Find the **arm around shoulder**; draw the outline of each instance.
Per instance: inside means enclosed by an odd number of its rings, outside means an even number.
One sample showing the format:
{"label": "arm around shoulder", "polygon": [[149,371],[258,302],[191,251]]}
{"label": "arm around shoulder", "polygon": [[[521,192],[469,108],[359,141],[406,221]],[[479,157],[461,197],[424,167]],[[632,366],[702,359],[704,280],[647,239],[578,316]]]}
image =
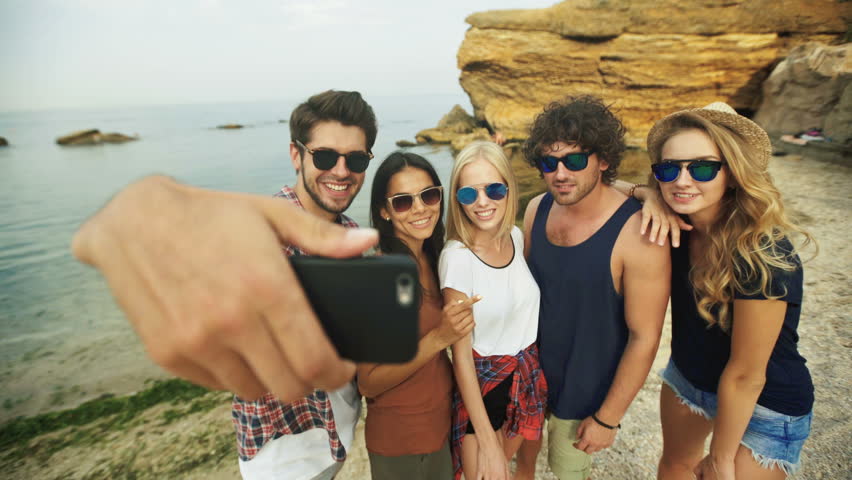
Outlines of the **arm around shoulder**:
{"label": "arm around shoulder", "polygon": [[618,242],[623,260],[622,281],[625,304],[625,318],[631,333],[643,334],[647,333],[655,337],[658,341],[670,293],[671,273],[671,257],[669,247],[661,248],[639,234],[641,217],[637,212],[628,221]]}

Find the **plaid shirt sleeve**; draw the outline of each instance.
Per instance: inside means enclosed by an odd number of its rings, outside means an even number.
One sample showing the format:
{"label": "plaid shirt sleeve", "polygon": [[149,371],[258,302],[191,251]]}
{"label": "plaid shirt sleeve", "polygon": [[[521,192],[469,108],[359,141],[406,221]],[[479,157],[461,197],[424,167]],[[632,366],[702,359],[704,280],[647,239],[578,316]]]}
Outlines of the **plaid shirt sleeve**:
{"label": "plaid shirt sleeve", "polygon": [[[346,457],[346,451],[338,435],[329,397],[327,393],[321,390],[316,390],[307,396],[290,403],[282,403],[270,393],[255,401],[246,401],[235,395],[232,406],[232,420],[235,428],[239,457],[245,461],[252,459],[266,443],[285,435],[298,434],[314,428],[322,428],[328,432],[331,457],[338,462],[342,462]],[[284,186],[275,196],[287,199],[301,207],[303,207],[291,187]],[[336,222],[348,228],[358,228],[357,223],[341,213]],[[305,254],[300,248],[290,245],[283,245],[283,252],[288,256]]]}

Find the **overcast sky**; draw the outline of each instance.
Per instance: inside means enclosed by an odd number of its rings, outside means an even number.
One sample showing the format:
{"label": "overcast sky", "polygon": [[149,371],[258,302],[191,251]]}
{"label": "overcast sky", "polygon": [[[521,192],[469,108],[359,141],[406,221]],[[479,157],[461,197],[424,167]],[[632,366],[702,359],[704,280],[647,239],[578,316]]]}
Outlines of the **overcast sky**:
{"label": "overcast sky", "polygon": [[552,5],[556,0],[439,0],[411,2],[404,0],[56,0],[0,0],[0,111],[37,110],[60,108],[240,101],[301,98],[327,88],[356,89],[370,96],[427,93],[460,93],[456,55],[468,26],[463,19],[472,12],[509,8],[537,8]]}

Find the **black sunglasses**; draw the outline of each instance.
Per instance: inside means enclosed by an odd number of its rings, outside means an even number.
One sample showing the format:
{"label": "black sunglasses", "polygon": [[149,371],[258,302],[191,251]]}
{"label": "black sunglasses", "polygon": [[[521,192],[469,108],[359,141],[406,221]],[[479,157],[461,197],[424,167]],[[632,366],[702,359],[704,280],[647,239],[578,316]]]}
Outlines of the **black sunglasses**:
{"label": "black sunglasses", "polygon": [[688,160],[668,160],[660,163],[654,164],[651,167],[655,177],[659,182],[668,183],[674,181],[679,177],[682,170],[682,164],[688,163],[686,168],[692,178],[698,182],[708,182],[714,179],[717,175],[723,164],[722,162],[705,160]]}
{"label": "black sunglasses", "polygon": [[442,196],[442,186],[431,186],[415,194],[411,194],[407,193],[399,194],[386,198],[393,210],[398,213],[403,213],[411,209],[414,203],[414,198],[418,196],[424,205],[431,206],[438,204],[441,200]]}
{"label": "black sunglasses", "polygon": [[336,165],[340,156],[344,156],[347,169],[354,173],[362,173],[367,169],[369,162],[373,157],[373,153],[361,151],[356,151],[345,154],[343,154],[331,149],[320,149],[312,150],[296,139],[295,143],[312,155],[314,166],[320,170],[330,170]]}
{"label": "black sunglasses", "polygon": [[569,171],[581,171],[587,167],[589,157],[594,153],[594,151],[569,153],[561,157],[557,157],[550,155],[537,157],[535,163],[538,169],[544,173],[551,173],[557,170],[558,164],[561,162]]}

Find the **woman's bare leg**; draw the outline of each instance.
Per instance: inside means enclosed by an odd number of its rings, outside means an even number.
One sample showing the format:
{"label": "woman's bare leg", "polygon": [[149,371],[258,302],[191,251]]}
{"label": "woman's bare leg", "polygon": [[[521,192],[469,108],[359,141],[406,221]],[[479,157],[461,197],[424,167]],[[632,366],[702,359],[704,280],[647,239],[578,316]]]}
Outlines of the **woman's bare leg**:
{"label": "woman's bare leg", "polygon": [[772,469],[762,467],[754,458],[750,449],[740,444],[735,460],[735,464],[736,478],[755,480],[783,480],[787,478],[786,473],[778,467],[770,468]]}
{"label": "woman's bare leg", "polygon": [[516,461],[517,469],[515,475],[515,480],[533,480],[535,475],[536,467],[537,457],[542,445],[542,438],[535,440],[526,440],[522,442],[518,451]]}
{"label": "woman's bare leg", "polygon": [[663,453],[659,463],[658,480],[694,480],[693,470],[704,456],[704,446],[705,440],[712,430],[712,422],[691,410],[679,400],[673,390],[667,385],[663,383],[660,396],[660,406],[663,435]]}

